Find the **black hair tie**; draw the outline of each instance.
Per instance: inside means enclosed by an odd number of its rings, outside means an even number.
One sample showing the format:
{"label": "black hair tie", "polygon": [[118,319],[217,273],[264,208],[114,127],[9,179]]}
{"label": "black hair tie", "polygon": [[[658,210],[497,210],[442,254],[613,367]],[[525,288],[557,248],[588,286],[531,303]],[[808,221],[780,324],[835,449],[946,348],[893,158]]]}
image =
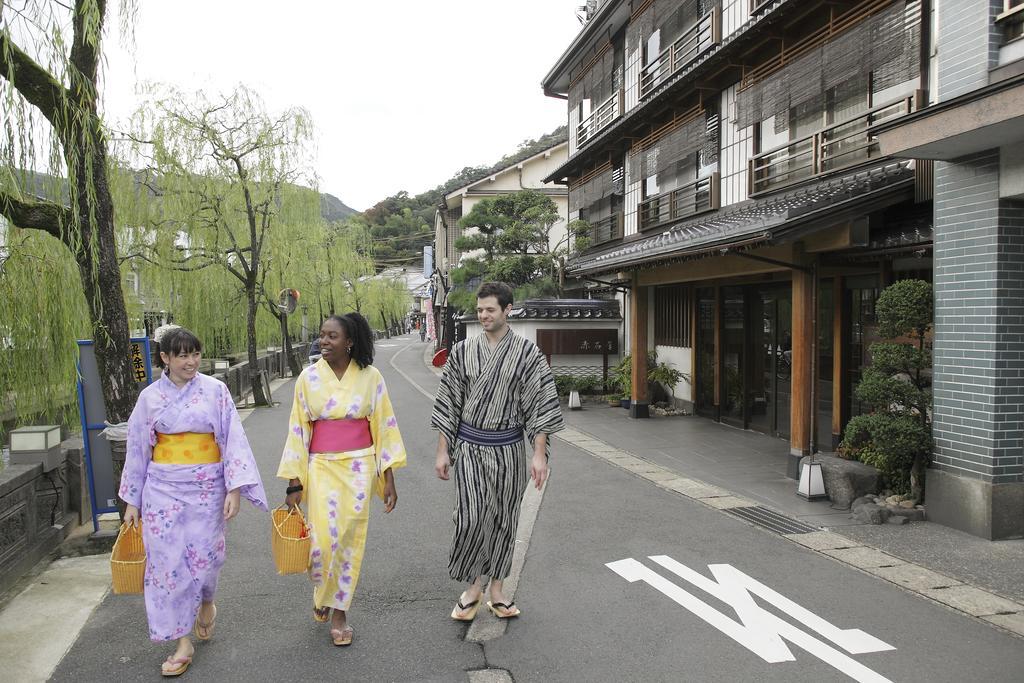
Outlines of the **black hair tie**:
{"label": "black hair tie", "polygon": [[286,487],[286,495],[290,495],[299,491],[303,491],[303,485],[301,484],[291,486]]}

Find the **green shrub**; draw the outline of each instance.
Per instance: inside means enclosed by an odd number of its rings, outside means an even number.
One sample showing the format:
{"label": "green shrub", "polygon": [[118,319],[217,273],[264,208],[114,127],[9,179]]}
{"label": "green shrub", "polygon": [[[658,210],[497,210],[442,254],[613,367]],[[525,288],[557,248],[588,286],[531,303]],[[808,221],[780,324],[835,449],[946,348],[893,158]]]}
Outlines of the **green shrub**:
{"label": "green shrub", "polygon": [[[903,280],[883,290],[876,305],[880,334],[890,341],[872,344],[869,350],[872,359],[854,393],[856,398],[869,406],[872,412],[854,417],[847,425],[841,447],[842,453],[878,468],[886,478],[889,486],[899,493],[909,493],[918,501],[923,500],[925,470],[931,451],[931,351],[925,347],[926,334],[932,323],[933,301],[931,284],[918,280]],[[894,341],[902,337],[911,341]]]}

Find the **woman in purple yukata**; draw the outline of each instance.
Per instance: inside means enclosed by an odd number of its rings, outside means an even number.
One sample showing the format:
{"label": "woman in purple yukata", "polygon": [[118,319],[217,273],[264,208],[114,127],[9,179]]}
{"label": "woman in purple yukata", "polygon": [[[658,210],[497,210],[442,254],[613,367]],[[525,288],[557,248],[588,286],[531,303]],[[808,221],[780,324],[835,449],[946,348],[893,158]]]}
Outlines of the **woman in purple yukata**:
{"label": "woman in purple yukata", "polygon": [[214,601],[219,574],[225,559],[225,523],[237,514],[242,496],[262,511],[268,509],[263,484],[228,387],[217,379],[198,373],[202,345],[195,335],[181,327],[157,330],[160,358],[165,369],[161,377],[142,391],[128,423],[127,455],[118,495],[127,503],[125,522],[132,525],[141,523],[147,556],[144,589],[150,639],[156,642],[176,640],[176,651],[161,665],[162,676],[180,676],[190,666],[194,652],[190,634],[203,641],[212,637],[218,612]]}

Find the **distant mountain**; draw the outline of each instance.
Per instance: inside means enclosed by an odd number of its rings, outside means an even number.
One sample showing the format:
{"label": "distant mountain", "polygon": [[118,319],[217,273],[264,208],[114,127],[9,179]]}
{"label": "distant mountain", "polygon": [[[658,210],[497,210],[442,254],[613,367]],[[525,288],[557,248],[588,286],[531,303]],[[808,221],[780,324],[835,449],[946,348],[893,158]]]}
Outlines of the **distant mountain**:
{"label": "distant mountain", "polygon": [[359,212],[344,204],[339,198],[327,193],[321,193],[321,214],[325,220],[330,221],[342,220],[348,216]]}

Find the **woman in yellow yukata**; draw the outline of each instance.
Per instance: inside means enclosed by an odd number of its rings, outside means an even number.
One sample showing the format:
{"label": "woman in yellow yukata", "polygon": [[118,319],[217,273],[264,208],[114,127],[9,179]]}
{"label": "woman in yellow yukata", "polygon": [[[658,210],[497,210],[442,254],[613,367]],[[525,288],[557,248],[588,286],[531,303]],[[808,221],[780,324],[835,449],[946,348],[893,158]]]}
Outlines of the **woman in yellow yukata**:
{"label": "woman in yellow yukata", "polygon": [[382,374],[373,365],[373,336],[366,319],[357,312],[328,318],[320,330],[321,359],[303,370],[296,383],[288,435],[277,476],[289,480],[286,502],[291,507],[306,499],[312,540],[309,575],[314,585],[313,618],[319,622],[331,621],[330,634],[334,645],[350,645],[354,632],[346,617],[358,580],[365,544],[371,495],[375,493],[384,500],[386,514],[392,511],[398,501],[393,470],[406,465],[406,453]]}

